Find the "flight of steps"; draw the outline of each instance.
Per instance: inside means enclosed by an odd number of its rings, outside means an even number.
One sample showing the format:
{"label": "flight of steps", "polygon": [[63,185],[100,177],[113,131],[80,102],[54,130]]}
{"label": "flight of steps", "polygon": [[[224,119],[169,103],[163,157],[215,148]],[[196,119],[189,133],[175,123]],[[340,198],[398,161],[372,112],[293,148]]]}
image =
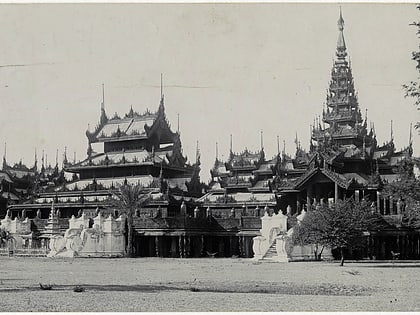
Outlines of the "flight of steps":
{"label": "flight of steps", "polygon": [[276,242],[274,241],[269,248],[266,253],[262,258],[261,260],[266,261],[272,261],[274,256],[275,258],[277,255],[276,246]]}

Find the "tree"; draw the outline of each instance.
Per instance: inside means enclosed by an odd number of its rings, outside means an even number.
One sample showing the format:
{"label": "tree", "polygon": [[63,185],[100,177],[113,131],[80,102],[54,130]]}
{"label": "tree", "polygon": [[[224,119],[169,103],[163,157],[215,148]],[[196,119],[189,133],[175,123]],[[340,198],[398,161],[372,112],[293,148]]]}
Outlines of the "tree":
{"label": "tree", "polygon": [[[413,97],[415,100],[414,106],[415,105],[419,111],[420,109],[420,45],[419,47],[419,51],[416,51],[412,52],[412,60],[413,60],[417,63],[416,68],[417,72],[418,70],[419,76],[416,81],[412,81],[408,84],[402,86],[404,87],[406,93],[405,96],[408,97]],[[420,38],[420,22],[412,22],[414,23],[410,24],[417,27],[417,32],[416,32],[419,38]],[[415,124],[415,128],[420,130],[420,121]],[[420,5],[417,5],[417,9],[419,9],[420,11]]]}
{"label": "tree", "polygon": [[137,210],[143,207],[150,200],[151,196],[150,190],[148,190],[139,185],[124,184],[119,187],[118,192],[113,194],[114,198],[112,202],[111,201],[111,206],[117,208],[120,214],[125,214],[126,218],[127,226],[127,236],[126,257],[133,257],[134,251],[133,251],[134,221],[134,217]]}
{"label": "tree", "polygon": [[344,249],[356,248],[363,245],[364,233],[378,224],[380,217],[374,212],[365,200],[358,202],[353,199],[347,199],[345,200],[338,200],[336,204],[330,206],[326,205],[314,210],[308,211],[303,220],[296,225],[293,238],[295,244],[302,245],[307,245],[314,244],[340,250],[341,260],[340,266],[344,266]]}
{"label": "tree", "polygon": [[403,205],[403,222],[410,227],[420,227],[420,180],[415,177],[414,170],[414,166],[420,164],[418,160],[414,158],[406,158],[400,162],[398,171],[399,179],[396,181],[385,185],[383,192],[386,197],[392,196],[394,200],[399,200]]}

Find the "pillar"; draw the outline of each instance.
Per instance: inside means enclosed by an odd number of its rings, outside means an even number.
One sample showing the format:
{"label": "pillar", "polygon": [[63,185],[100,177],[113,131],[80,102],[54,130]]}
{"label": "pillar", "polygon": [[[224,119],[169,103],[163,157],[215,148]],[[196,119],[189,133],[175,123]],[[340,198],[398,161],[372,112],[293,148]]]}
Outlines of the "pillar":
{"label": "pillar", "polygon": [[397,209],[397,214],[400,215],[402,213],[401,208],[402,204],[401,206],[401,201],[400,197],[397,201],[397,205],[396,203]]}
{"label": "pillar", "polygon": [[177,251],[176,237],[171,237],[171,255],[172,257],[176,257]]}
{"label": "pillar", "polygon": [[183,244],[183,238],[182,240],[183,236],[181,234],[179,237],[178,235],[179,249],[179,256],[180,258],[184,258],[183,253],[183,248],[182,250]]}
{"label": "pillar", "polygon": [[337,183],[335,181],[334,185],[335,195],[334,199],[335,197],[334,202],[336,203],[338,201],[339,197],[339,188]]}
{"label": "pillar", "polygon": [[355,200],[358,201],[360,200],[360,191],[359,190],[355,190]]}
{"label": "pillar", "polygon": [[204,235],[201,235],[201,246],[200,257],[203,257],[204,255],[204,245],[205,247],[204,242],[205,238],[204,240]]}
{"label": "pillar", "polygon": [[186,236],[184,234],[183,241],[183,257],[187,258],[188,257],[187,254],[187,241],[188,241]]}
{"label": "pillar", "polygon": [[393,209],[393,197],[391,196],[388,198],[389,202],[389,214],[392,215],[394,214]]}
{"label": "pillar", "polygon": [[308,186],[307,189],[307,208],[309,211],[311,207],[312,195],[312,186]]}
{"label": "pillar", "polygon": [[156,257],[159,257],[159,236],[155,236],[155,249]]}
{"label": "pillar", "polygon": [[378,191],[376,191],[376,195],[377,199],[376,204],[377,202],[377,212],[380,213],[380,207],[381,193]]}

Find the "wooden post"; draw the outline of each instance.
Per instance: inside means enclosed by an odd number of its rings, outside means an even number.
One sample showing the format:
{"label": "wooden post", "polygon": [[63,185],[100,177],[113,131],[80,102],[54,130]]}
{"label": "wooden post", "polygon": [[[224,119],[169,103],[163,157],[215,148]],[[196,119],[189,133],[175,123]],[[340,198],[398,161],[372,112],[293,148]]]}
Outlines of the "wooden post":
{"label": "wooden post", "polygon": [[159,257],[159,236],[155,236],[155,249],[156,257]]}
{"label": "wooden post", "polygon": [[337,182],[334,183],[335,193],[335,197],[334,201],[336,204],[339,198],[339,188]]}
{"label": "wooden post", "polygon": [[205,247],[204,243],[205,239],[204,240],[204,235],[201,235],[201,248],[200,257],[203,257],[204,255],[204,245]]}
{"label": "wooden post", "polygon": [[183,241],[183,257],[187,258],[187,238],[184,234]]}
{"label": "wooden post", "polygon": [[183,252],[182,248],[183,242],[182,237],[183,237],[181,234],[179,237],[178,235],[179,249],[179,254],[180,258],[183,258]]}

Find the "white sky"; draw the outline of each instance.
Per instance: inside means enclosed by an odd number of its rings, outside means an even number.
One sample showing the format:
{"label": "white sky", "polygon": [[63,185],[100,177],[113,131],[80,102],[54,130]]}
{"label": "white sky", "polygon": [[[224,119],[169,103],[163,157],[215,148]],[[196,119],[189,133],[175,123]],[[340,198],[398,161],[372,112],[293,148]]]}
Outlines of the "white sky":
{"label": "white sky", "polygon": [[[55,163],[56,148],[60,150],[59,161],[66,145],[69,159],[76,150],[78,160],[86,157],[87,140],[85,134],[89,122],[92,129],[100,119],[101,83],[105,83],[105,100],[108,117],[117,111],[122,116],[131,106],[142,113],[147,107],[156,111],[160,96],[160,72],[164,73],[164,90],[167,115],[175,131],[179,112],[182,144],[189,160],[194,160],[196,141],[200,142],[203,180],[207,180],[215,157],[215,143],[219,142],[219,157],[227,157],[232,133],[234,151],[241,151],[246,147],[256,151],[260,146],[260,130],[264,132],[265,154],[270,157],[277,153],[276,137],[286,140],[286,151],[294,153],[294,138],[297,131],[303,147],[309,148],[309,126],[317,115],[322,114],[338,35],[337,24],[339,5],[335,4],[253,4],[50,4],[34,5],[0,4],[0,65],[29,65],[16,67],[0,67],[0,143],[7,142],[7,159],[10,164],[22,160],[31,167],[36,147],[39,163],[43,148],[48,155],[48,162]],[[404,99],[404,92],[401,86],[418,76],[410,53],[418,48],[416,28],[408,25],[419,18],[419,12],[413,4],[341,4],[345,25],[344,33],[362,112],[368,107],[369,120],[374,121],[380,145],[390,138],[390,120],[393,120],[396,148],[408,145],[409,123],[420,119],[411,99]],[[419,155],[419,137],[414,130],[415,155]]]}

